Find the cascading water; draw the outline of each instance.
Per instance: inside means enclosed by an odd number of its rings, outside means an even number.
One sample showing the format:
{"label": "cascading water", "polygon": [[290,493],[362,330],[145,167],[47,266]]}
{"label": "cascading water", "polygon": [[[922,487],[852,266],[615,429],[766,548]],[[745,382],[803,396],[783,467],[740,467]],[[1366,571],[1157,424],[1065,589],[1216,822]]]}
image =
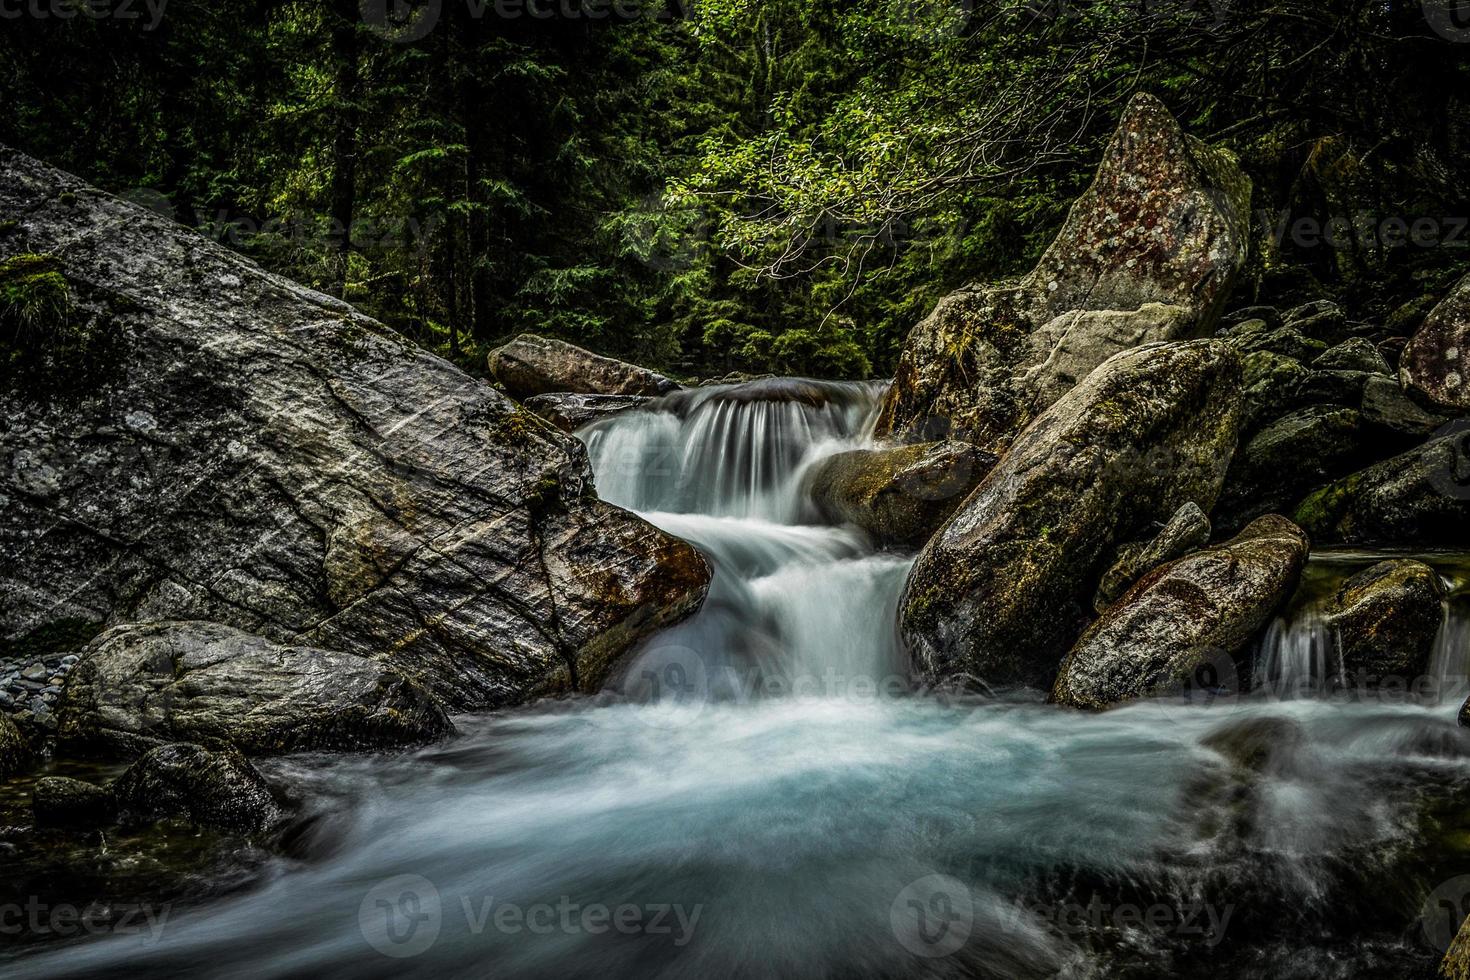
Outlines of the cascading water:
{"label": "cascading water", "polygon": [[[861,444],[878,387],[779,381],[681,394],[584,431],[602,494],[698,544],[716,573],[704,610],[640,649],[607,697],[559,700],[459,722],[455,741],[411,754],[360,758],[301,756],[262,764],[303,803],[288,849],[248,886],[171,916],[162,927],[47,950],[0,964],[8,976],[449,977],[1214,976],[1228,978],[1404,976],[1431,969],[1458,919],[1438,913],[1468,895],[1470,737],[1454,724],[1454,706],[1304,698],[1145,702],[1090,716],[1048,707],[1034,694],[935,698],[883,681],[903,674],[893,615],[909,558],[875,551],[858,531],[814,525],[799,493],[803,469],[825,454]],[[1328,655],[1297,639],[1290,620],[1271,677],[1308,677]],[[1460,644],[1456,625],[1440,643]]]}

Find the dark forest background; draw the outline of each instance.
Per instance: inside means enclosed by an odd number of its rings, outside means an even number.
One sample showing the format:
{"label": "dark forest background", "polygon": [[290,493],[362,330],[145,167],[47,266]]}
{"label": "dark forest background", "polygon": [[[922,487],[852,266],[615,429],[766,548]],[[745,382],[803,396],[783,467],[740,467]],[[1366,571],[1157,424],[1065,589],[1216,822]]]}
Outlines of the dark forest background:
{"label": "dark forest background", "polygon": [[1124,101],[1140,88],[1158,93],[1192,133],[1236,149],[1256,183],[1255,255],[1239,303],[1337,298],[1358,318],[1414,318],[1470,259],[1470,11],[1449,0],[1001,0],[701,0],[695,3],[614,0],[365,0],[170,0],[158,17],[139,0],[100,0],[88,13],[65,0],[9,0],[0,20],[0,139],[188,224],[293,278],[345,297],[417,341],[480,371],[487,348],[523,330],[552,335],[687,377],[741,370],[856,377],[887,373],[904,335],[943,292],[969,280],[998,278],[1027,268],[1086,182]]}

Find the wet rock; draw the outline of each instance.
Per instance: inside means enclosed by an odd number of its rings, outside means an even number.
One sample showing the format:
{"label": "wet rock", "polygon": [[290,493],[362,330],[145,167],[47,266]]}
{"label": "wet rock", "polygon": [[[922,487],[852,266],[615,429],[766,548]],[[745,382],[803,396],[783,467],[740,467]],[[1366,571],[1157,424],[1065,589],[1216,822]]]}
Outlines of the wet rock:
{"label": "wet rock", "polygon": [[1212,530],[1210,521],[1194,501],[1183,504],[1156,537],[1147,541],[1130,542],[1120,547],[1113,563],[1103,574],[1093,601],[1093,608],[1100,613],[1149,570],[1203,547],[1208,543]]}
{"label": "wet rock", "polygon": [[1435,635],[1441,626],[1444,592],[1438,574],[1423,562],[1401,559],[1380,562],[1348,579],[1328,601],[1325,611],[1327,624],[1336,637],[1336,653],[1345,672],[1374,684],[1387,677],[1409,682],[1426,675]]}
{"label": "wet rock", "polygon": [[94,640],[68,686],[60,714],[60,739],[73,750],[134,755],[160,744],[183,741],[232,744],[251,755],[310,750],[359,750],[431,742],[454,731],[442,707],[424,687],[379,663],[350,654],[310,647],[286,646],[226,626],[200,622],[161,622],[113,627]]}
{"label": "wet rock", "polygon": [[1470,463],[1466,443],[1467,430],[1448,433],[1400,455],[1369,466],[1312,493],[1298,507],[1294,518],[1318,543],[1375,544],[1402,546],[1453,547],[1470,545]]}
{"label": "wet rock", "polygon": [[29,742],[13,721],[5,715],[0,714],[0,778],[13,774],[25,768],[31,761]]}
{"label": "wet rock", "polygon": [[1313,340],[1329,344],[1335,344],[1344,339],[1350,328],[1344,311],[1334,302],[1327,300],[1317,300],[1296,307],[1286,312],[1282,318],[1282,324]]}
{"label": "wet rock", "polygon": [[116,822],[118,814],[117,800],[110,790],[76,779],[64,777],[43,777],[36,782],[32,790],[32,809],[37,826],[45,828],[94,828],[107,826]]}
{"label": "wet rock", "polygon": [[1240,769],[1259,774],[1278,772],[1289,769],[1293,756],[1305,742],[1305,735],[1300,725],[1289,718],[1275,717],[1257,717],[1231,721],[1207,733],[1201,740],[1201,744],[1218,753]]}
{"label": "wet rock", "polygon": [[1038,418],[1025,431],[967,501],[918,555],[901,599],[901,629],[917,671],[935,678],[971,674],[993,684],[1023,683],[1049,687],[1059,661],[1086,621],[1104,561],[1116,544],[1136,539],[1192,501],[1205,512],[1213,505],[1235,445],[1240,418],[1239,357],[1224,342],[1211,340],[1151,345],[1116,355]]}
{"label": "wet rock", "polygon": [[1395,379],[1371,375],[1367,380],[1362,394],[1361,413],[1365,424],[1384,432],[1417,440],[1421,440],[1433,433],[1448,421],[1447,417],[1428,411],[1411,400]]}
{"label": "wet rock", "polygon": [[524,401],[525,407],[553,424],[563,431],[569,433],[590,424],[647,404],[652,398],[640,395],[600,395],[556,393],[532,396]]}
{"label": "wet rock", "polygon": [[152,749],[127,769],[112,786],[123,823],[150,823],[169,818],[185,818],[197,825],[238,833],[257,833],[279,822],[283,814],[263,776],[237,752],[209,750],[197,745],[178,743]]}
{"label": "wet rock", "polygon": [[1257,351],[1244,356],[1243,363],[1245,415],[1242,430],[1248,435],[1253,435],[1289,413],[1302,408],[1333,405],[1356,409],[1361,404],[1366,384],[1372,376],[1356,371],[1322,370],[1311,368],[1293,358],[1267,351]]}
{"label": "wet rock", "polygon": [[1375,345],[1363,338],[1352,338],[1329,349],[1312,361],[1311,367],[1320,370],[1335,370],[1358,371],[1392,378],[1393,374],[1391,367]]}
{"label": "wet rock", "polygon": [[1209,334],[1245,257],[1251,185],[1230,153],[1185,136],[1159,99],[1140,94],[1129,104],[1109,144],[1092,186],[1076,202],[1062,230],[1034,269],[1017,283],[967,287],[947,296],[909,335],[875,428],[879,437],[929,431],[933,419],[944,419],[954,437],[1000,453],[1030,420],[1110,356],[1142,343]]}
{"label": "wet rock", "polygon": [[[0,391],[0,553],[26,553],[25,563],[0,563],[0,635],[13,638],[69,619],[104,625],[161,620],[211,620],[290,646],[314,646],[368,657],[423,683],[455,710],[498,707],[590,683],[637,641],[699,607],[709,572],[693,547],[596,498],[583,444],[452,365],[407,343],[345,303],[281,279],[173,221],[105,194],[12,150],[0,148],[0,213],[19,216],[32,251],[63,253],[75,311],[116,332],[119,348],[92,397],[37,406]],[[75,196],[70,208],[56,202],[61,191]]]}
{"label": "wet rock", "polygon": [[1305,533],[1278,514],[1257,519],[1233,539],[1159,567],[1135,584],[1081,636],[1062,664],[1051,697],[1056,703],[1095,710],[1173,690],[1207,666],[1219,669],[1221,657],[1235,657],[1295,590],[1309,549]]}
{"label": "wet rock", "polygon": [[959,506],[995,464],[997,458],[964,442],[937,442],[918,445],[840,453],[822,460],[806,476],[808,494],[825,518],[836,523],[850,523],[864,529],[881,545],[916,547],[922,545]]}
{"label": "wet rock", "polygon": [[513,398],[522,399],[530,396],[555,393],[651,396],[666,394],[682,388],[677,382],[642,367],[596,354],[563,341],[529,334],[523,334],[488,354],[489,370]]}
{"label": "wet rock", "polygon": [[1217,523],[1226,530],[1236,530],[1262,514],[1292,510],[1307,494],[1329,481],[1346,474],[1372,460],[1374,450],[1366,435],[1360,413],[1352,409],[1326,405],[1299,409],[1268,425],[1246,442],[1235,454],[1215,511]]}
{"label": "wet rock", "polygon": [[1404,386],[1419,393],[1437,406],[1459,413],[1470,411],[1470,372],[1465,365],[1470,355],[1470,275],[1466,275],[1454,286],[1447,297],[1430,312],[1403,352],[1400,361],[1400,376]]}
{"label": "wet rock", "polygon": [[1220,333],[1224,333],[1231,328],[1248,321],[1255,320],[1261,321],[1266,329],[1272,329],[1281,325],[1282,319],[1281,312],[1275,307],[1262,305],[1240,308],[1223,315],[1220,320]]}
{"label": "wet rock", "polygon": [[1327,352],[1329,346],[1319,341],[1311,340],[1293,327],[1285,326],[1272,330],[1247,330],[1248,324],[1243,324],[1225,338],[1244,354],[1267,352],[1302,362],[1310,362]]}

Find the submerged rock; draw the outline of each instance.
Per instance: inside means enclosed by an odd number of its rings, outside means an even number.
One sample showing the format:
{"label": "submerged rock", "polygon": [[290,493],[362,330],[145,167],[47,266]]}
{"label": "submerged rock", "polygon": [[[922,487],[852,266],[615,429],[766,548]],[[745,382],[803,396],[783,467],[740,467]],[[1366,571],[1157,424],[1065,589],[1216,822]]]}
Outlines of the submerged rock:
{"label": "submerged rock", "polygon": [[1465,450],[1466,431],[1453,431],[1402,454],[1353,473],[1311,494],[1298,508],[1294,518],[1320,543],[1403,545],[1449,547],[1470,545],[1470,461]]}
{"label": "submerged rock", "polygon": [[186,818],[196,825],[239,833],[257,833],[279,822],[284,815],[263,776],[236,751],[211,751],[198,745],[180,743],[157,747],[140,758],[119,777],[112,787],[123,823],[149,823],[172,818]]}
{"label": "submerged rock", "polygon": [[523,334],[488,354],[489,370],[513,397],[520,399],[536,395],[555,393],[638,396],[658,396],[683,388],[679,383],[642,367],[594,353],[563,341],[529,334]]}
{"label": "submerged rock", "polygon": [[868,532],[879,544],[916,547],[922,545],[945,520],[953,513],[995,464],[997,458],[966,443],[937,442],[885,449],[852,451],[829,456],[818,463],[806,476],[808,494],[827,520],[854,524]]}
{"label": "submerged rock", "polygon": [[1160,566],[1138,582],[1084,633],[1062,663],[1051,697],[1057,703],[1086,709],[1099,709],[1172,690],[1221,657],[1235,657],[1295,590],[1309,549],[1306,535],[1286,518],[1270,515],[1257,519],[1232,540]]}
{"label": "submerged rock", "polygon": [[0,553],[26,559],[0,562],[0,635],[14,638],[65,620],[105,625],[156,620],[213,620],[289,646],[323,647],[374,659],[421,682],[456,710],[517,704],[551,690],[591,690],[612,662],[641,638],[700,606],[709,570],[693,547],[596,498],[583,445],[447,362],[409,344],[340,301],[291,283],[151,211],[120,201],[12,150],[0,148],[0,209],[32,251],[61,254],[75,312],[109,324],[119,341],[104,378],[83,392],[52,399],[0,391],[0,460]]}
{"label": "submerged rock", "polygon": [[1326,621],[1336,636],[1336,651],[1344,672],[1375,684],[1388,677],[1410,682],[1425,675],[1428,669],[1434,638],[1441,624],[1444,592],[1438,575],[1431,567],[1419,561],[1400,559],[1380,562],[1348,579],[1329,600],[1325,609]]}
{"label": "submerged rock", "polygon": [[1212,530],[1210,521],[1194,502],[1190,501],[1181,506],[1152,540],[1131,542],[1121,546],[1113,563],[1103,574],[1093,601],[1094,609],[1100,613],[1149,570],[1203,547],[1208,543]]}
{"label": "submerged rock", "polygon": [[64,777],[43,777],[36,782],[32,790],[32,809],[37,826],[45,828],[97,828],[113,824],[119,818],[116,798],[110,790],[76,779]]}
{"label": "submerged rock", "polygon": [[376,662],[351,654],[308,647],[286,646],[222,625],[199,622],[162,622],[114,627],[95,639],[68,683],[60,712],[60,740],[74,749],[133,755],[160,744],[175,742],[229,743],[252,755],[311,750],[360,750],[435,741],[454,731],[442,707],[423,686]]}
{"label": "submerged rock", "polygon": [[1237,354],[1219,340],[1150,345],[1116,355],[1039,417],[1025,431],[967,501],[920,553],[905,585],[900,610],[902,633],[919,672],[938,678],[970,673],[992,684],[1022,683],[1049,687],[1060,659],[1085,624],[1103,562],[1112,548],[1169,519],[1188,501],[1207,511],[1214,503],[1235,445],[1240,417],[1240,372]]}
{"label": "submerged rock", "polygon": [[1456,284],[1445,299],[1433,308],[1400,357],[1400,373],[1404,386],[1418,392],[1435,404],[1459,414],[1470,410],[1470,371],[1465,366],[1470,354],[1470,274]]}
{"label": "submerged rock", "polygon": [[1015,284],[967,287],[947,296],[908,336],[875,429],[879,436],[935,431],[934,419],[943,419],[950,436],[1001,452],[1028,422],[1115,353],[1141,344],[1209,333],[1246,256],[1250,185],[1231,153],[1186,136],[1158,98],[1140,94],[1128,105],[1105,152],[1093,185],[1076,201],[1062,230],[1032,272]]}
{"label": "submerged rock", "polygon": [[572,432],[584,426],[645,405],[652,400],[649,396],[637,395],[600,395],[557,393],[532,396],[524,401],[525,407],[555,425],[564,432]]}
{"label": "submerged rock", "polygon": [[0,778],[13,774],[25,768],[31,761],[30,747],[27,739],[7,715],[0,713]]}

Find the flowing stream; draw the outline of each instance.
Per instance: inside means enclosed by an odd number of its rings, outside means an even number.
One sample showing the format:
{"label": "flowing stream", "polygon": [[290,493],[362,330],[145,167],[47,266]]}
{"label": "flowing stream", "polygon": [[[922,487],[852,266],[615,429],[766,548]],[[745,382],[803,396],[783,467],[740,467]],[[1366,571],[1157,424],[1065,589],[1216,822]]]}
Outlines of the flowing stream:
{"label": "flowing stream", "polygon": [[[685,392],[583,431],[603,495],[698,545],[716,570],[705,609],[640,649],[604,695],[458,720],[463,734],[447,744],[400,756],[283,758],[261,767],[305,802],[289,846],[248,889],[170,915],[158,928],[55,946],[0,964],[7,976],[447,977],[1406,976],[1433,968],[1470,889],[1470,743],[1451,700],[1277,696],[1289,681],[1321,675],[1332,651],[1314,619],[1311,589],[1269,634],[1257,659],[1266,693],[1199,705],[1159,699],[1090,717],[1045,706],[1034,692],[983,697],[912,690],[894,629],[897,599],[912,556],[876,551],[858,530],[819,525],[801,497],[802,473],[820,457],[862,444],[881,388],[786,380]],[[1463,674],[1467,619],[1454,599],[1436,651],[1436,670]],[[1313,583],[1372,557],[1313,565]]]}

